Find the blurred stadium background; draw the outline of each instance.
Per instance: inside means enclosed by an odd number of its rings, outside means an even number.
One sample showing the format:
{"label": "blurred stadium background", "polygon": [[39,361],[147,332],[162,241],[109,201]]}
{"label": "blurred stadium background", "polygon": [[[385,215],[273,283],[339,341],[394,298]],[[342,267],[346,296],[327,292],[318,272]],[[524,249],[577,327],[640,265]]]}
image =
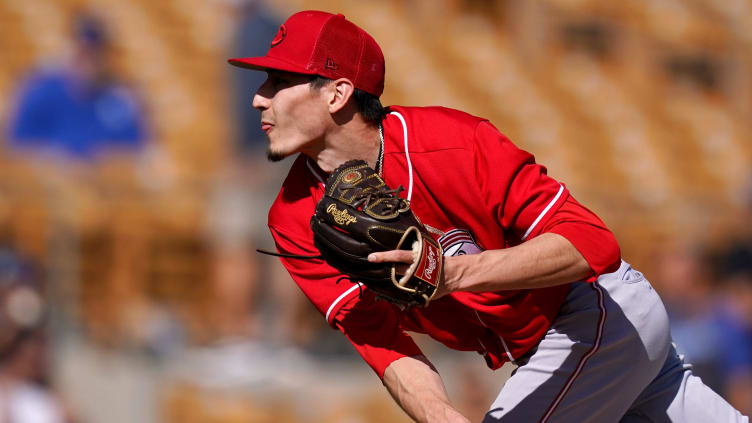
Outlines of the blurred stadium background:
{"label": "blurred stadium background", "polygon": [[[44,409],[75,422],[407,422],[374,375],[302,297],[276,261],[253,253],[256,247],[271,247],[265,227],[266,212],[291,161],[269,166],[250,102],[260,76],[230,68],[225,59],[242,54],[263,54],[281,21],[296,10],[317,9],[343,13],[371,33],[381,44],[388,68],[383,104],[444,105],[487,117],[516,143],[531,152],[585,204],[599,214],[618,236],[625,258],[648,275],[669,305],[678,344],[696,364],[698,373],[748,415],[752,410],[752,153],[752,0],[641,0],[621,2],[602,0],[268,0],[0,0],[0,316],[1,383],[29,387],[44,394],[37,409],[0,400],[0,409],[17,407],[21,416]],[[63,144],[41,143],[18,128],[29,108],[24,99],[38,74],[81,71],[80,47],[95,44],[108,80],[115,81],[145,129],[127,145],[90,140],[88,153]],[[511,369],[490,373],[475,354],[454,354],[428,340],[419,339],[428,356],[434,359],[458,408],[477,421]],[[98,109],[105,122],[117,121],[121,109]],[[18,287],[29,288],[37,297],[18,295]]]}

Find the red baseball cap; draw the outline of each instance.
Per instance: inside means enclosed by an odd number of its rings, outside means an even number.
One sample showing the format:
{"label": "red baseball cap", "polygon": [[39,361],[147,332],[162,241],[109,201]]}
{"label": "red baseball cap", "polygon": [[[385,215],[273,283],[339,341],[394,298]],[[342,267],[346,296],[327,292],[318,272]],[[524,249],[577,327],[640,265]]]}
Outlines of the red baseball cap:
{"label": "red baseball cap", "polygon": [[302,11],[291,16],[279,29],[266,55],[262,57],[238,58],[228,59],[229,63],[236,66],[257,70],[272,69],[310,75],[319,75],[331,79],[346,78],[352,81],[355,87],[378,97],[382,94],[384,86],[385,63],[381,49],[373,38],[365,31],[346,19],[341,13],[336,15],[320,11]]}

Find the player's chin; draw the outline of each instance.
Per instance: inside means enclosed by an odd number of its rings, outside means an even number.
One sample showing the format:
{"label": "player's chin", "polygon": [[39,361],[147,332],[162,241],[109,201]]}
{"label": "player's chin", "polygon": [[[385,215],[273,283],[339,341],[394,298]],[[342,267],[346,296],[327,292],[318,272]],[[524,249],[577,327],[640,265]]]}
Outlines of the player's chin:
{"label": "player's chin", "polygon": [[266,154],[268,161],[273,162],[278,162],[284,159],[290,155],[290,153],[276,150],[270,147],[266,150]]}

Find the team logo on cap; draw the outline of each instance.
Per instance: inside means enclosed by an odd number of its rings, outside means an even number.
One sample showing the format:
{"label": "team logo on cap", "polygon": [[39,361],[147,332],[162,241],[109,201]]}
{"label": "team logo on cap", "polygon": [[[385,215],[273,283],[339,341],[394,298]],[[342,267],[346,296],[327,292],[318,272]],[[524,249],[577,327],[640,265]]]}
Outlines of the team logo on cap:
{"label": "team logo on cap", "polygon": [[274,47],[282,42],[285,38],[287,34],[287,30],[285,25],[283,24],[282,24],[279,29],[274,39],[273,39],[271,43],[271,47]]}

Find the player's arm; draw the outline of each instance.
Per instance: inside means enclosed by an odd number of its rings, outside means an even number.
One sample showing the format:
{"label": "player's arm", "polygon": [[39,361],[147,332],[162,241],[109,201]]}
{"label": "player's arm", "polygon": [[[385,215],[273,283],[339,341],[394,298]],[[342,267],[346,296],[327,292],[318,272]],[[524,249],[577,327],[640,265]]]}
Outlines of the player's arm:
{"label": "player's arm", "polygon": [[[475,172],[472,176],[478,183],[479,194],[489,215],[489,230],[504,231],[507,239],[521,241],[517,246],[501,249],[491,249],[479,254],[445,258],[444,281],[438,295],[453,291],[489,291],[540,288],[586,279],[591,280],[604,273],[614,271],[620,260],[619,246],[613,235],[599,218],[571,197],[564,185],[547,176],[545,168],[535,163],[533,157],[515,146],[488,123],[481,123],[476,130],[477,150],[474,155]],[[374,254],[373,262],[412,262],[411,254],[397,251]],[[493,159],[503,156],[504,162]]]}
{"label": "player's arm", "polygon": [[[592,272],[589,264],[571,242],[562,236],[554,233],[545,233],[527,242],[511,248],[485,251],[479,254],[446,257],[444,267],[444,279],[435,298],[454,291],[467,291],[480,292],[504,290],[540,288],[562,284],[583,279]],[[368,260],[375,262],[391,262],[412,263],[412,255],[410,251],[395,250],[372,254]]]}
{"label": "player's arm", "polygon": [[529,241],[514,247],[498,250],[490,250],[474,255],[466,255],[446,258],[445,267],[444,292],[463,291],[471,291],[478,292],[517,289],[540,288],[558,285],[583,279],[592,272],[589,264],[571,242],[562,236],[554,233],[545,233]]}
{"label": "player's arm", "polygon": [[345,335],[359,353],[378,375],[394,399],[409,416],[419,422],[468,422],[449,403],[443,383],[439,375],[407,333],[399,327],[399,314],[392,304],[379,300],[367,290],[361,298],[348,301],[337,313],[335,324]]}
{"label": "player's arm", "polygon": [[384,373],[383,382],[394,399],[411,418],[418,422],[470,422],[450,405],[442,379],[431,363],[423,355],[410,357],[405,357],[391,363]]}

